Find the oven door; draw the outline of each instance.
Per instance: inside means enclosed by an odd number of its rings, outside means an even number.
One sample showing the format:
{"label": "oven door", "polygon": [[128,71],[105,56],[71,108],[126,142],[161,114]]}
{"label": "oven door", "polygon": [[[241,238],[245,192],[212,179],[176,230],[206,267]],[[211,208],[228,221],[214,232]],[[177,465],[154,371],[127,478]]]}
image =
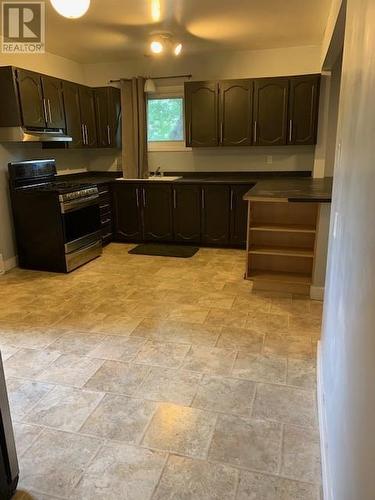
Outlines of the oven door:
{"label": "oven door", "polygon": [[64,235],[65,253],[70,253],[75,251],[82,247],[94,242],[100,240],[100,229],[101,225],[100,220],[99,199],[94,200],[88,205],[80,203],[76,203],[76,208],[62,214],[64,231]]}

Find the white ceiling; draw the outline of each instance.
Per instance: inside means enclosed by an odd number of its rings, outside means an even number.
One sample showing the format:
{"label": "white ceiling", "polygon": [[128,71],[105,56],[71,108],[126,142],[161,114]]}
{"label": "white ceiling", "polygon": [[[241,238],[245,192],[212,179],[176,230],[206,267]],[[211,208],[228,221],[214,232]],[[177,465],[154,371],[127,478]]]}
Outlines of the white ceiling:
{"label": "white ceiling", "polygon": [[331,0],[160,0],[161,19],[156,23],[152,18],[152,3],[159,0],[91,0],[91,7],[85,16],[77,20],[68,20],[58,15],[47,1],[46,40],[46,50],[83,63],[114,61],[144,55],[147,51],[147,41],[150,34],[161,32],[170,32],[184,43],[184,52],[193,54],[202,51],[261,49],[321,44]]}

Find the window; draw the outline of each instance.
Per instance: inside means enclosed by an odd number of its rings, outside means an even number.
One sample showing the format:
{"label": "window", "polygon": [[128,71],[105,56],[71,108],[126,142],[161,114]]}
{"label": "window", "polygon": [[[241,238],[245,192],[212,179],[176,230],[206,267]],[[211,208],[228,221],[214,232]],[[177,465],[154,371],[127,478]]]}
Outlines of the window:
{"label": "window", "polygon": [[147,121],[148,147],[149,151],[183,151],[187,149],[185,145],[184,120],[184,100],[180,92],[178,94],[174,93],[169,94],[154,94],[149,96],[147,103]]}

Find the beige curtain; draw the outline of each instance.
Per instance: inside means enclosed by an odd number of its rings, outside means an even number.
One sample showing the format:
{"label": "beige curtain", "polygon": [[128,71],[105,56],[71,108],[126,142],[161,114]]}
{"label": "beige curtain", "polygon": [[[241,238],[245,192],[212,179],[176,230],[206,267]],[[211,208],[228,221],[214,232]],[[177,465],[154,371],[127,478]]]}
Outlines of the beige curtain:
{"label": "beige curtain", "polygon": [[122,164],[123,174],[125,178],[144,178],[148,176],[147,132],[146,101],[146,96],[144,92],[144,78],[139,77],[128,80],[121,80],[122,121]]}

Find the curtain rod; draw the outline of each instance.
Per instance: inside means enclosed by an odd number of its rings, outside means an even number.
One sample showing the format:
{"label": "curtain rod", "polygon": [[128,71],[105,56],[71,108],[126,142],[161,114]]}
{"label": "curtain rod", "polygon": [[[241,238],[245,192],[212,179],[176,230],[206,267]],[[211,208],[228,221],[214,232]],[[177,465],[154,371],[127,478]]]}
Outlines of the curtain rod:
{"label": "curtain rod", "polygon": [[[157,80],[165,79],[184,78],[192,78],[192,74],[184,74],[182,75],[178,75],[164,76],[150,77],[152,76],[146,77],[144,78],[148,79]],[[122,78],[124,79],[110,80],[109,83],[118,83],[122,80],[129,81],[131,81],[131,79],[127,78]]]}

